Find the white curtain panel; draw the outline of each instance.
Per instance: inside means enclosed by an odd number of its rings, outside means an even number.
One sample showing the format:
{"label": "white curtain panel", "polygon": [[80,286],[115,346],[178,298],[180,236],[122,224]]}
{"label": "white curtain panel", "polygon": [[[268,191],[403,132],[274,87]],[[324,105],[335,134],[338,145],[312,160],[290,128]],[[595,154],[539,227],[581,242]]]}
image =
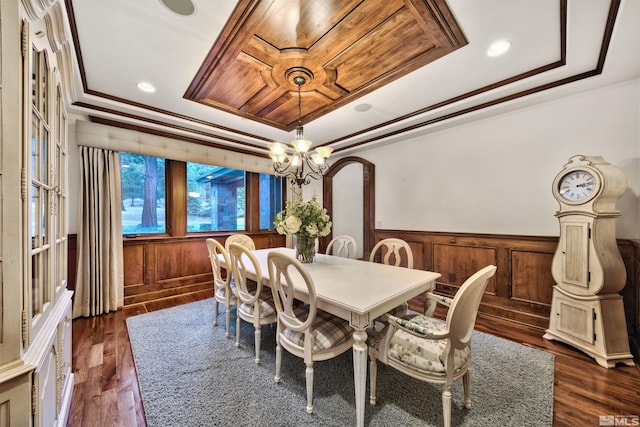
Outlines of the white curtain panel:
{"label": "white curtain panel", "polygon": [[118,152],[97,148],[80,146],[81,176],[79,203],[79,221],[77,246],[78,262],[73,310],[73,318],[95,316],[116,310],[123,305],[123,252],[121,206],[120,165]]}

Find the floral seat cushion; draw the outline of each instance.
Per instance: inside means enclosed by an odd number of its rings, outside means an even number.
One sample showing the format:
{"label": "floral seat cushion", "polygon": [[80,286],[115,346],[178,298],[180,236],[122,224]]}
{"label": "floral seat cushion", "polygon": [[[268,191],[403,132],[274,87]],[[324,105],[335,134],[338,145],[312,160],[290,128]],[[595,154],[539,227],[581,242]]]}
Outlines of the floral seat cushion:
{"label": "floral seat cushion", "polygon": [[[435,340],[418,337],[411,334],[403,330],[398,329],[390,340],[388,356],[402,363],[419,370],[436,373],[445,373],[443,354],[448,340]],[[421,330],[442,331],[446,327],[443,321],[422,315],[419,315],[405,321],[401,321],[405,327],[419,332]],[[454,359],[455,367],[456,371],[469,362],[470,354],[470,347],[468,346],[461,350],[455,350]]]}
{"label": "floral seat cushion", "polygon": [[[349,326],[348,322],[344,320],[320,310],[318,310],[316,316],[313,328],[312,328],[315,340],[313,352],[325,350],[335,347],[350,339],[354,330]],[[289,340],[302,348],[304,345],[304,332],[296,332],[286,328],[283,335]],[[305,310],[301,306],[300,309]]]}

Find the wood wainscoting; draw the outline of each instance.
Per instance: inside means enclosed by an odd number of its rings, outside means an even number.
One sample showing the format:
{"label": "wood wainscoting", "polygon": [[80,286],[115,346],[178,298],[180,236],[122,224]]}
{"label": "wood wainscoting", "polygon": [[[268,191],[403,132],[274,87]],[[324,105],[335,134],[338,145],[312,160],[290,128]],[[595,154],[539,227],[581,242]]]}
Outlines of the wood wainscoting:
{"label": "wood wainscoting", "polygon": [[[212,237],[223,244],[229,234],[212,236],[193,236],[178,238],[157,238],[125,240],[123,249],[124,263],[124,305],[129,306],[184,294],[196,294],[204,292],[211,292],[213,285],[213,277],[206,244],[206,238]],[[285,246],[285,237],[274,233],[247,234],[253,238],[257,248],[263,248],[281,246]]]}
{"label": "wood wainscoting", "polygon": [[[437,292],[453,295],[466,278],[485,265],[493,264],[498,266],[497,274],[489,283],[479,311],[489,315],[514,321],[543,330],[548,327],[553,281],[551,263],[558,241],[557,237],[498,235],[392,230],[375,230],[374,243],[386,237],[397,237],[407,241],[412,246],[415,268],[436,271],[443,275],[437,285]],[[212,236],[192,236],[181,238],[157,238],[124,240],[125,307],[179,295],[208,292],[212,289],[212,275],[205,242],[207,237],[214,237],[224,244],[227,234]],[[640,343],[640,241],[619,240],[618,244],[627,270],[627,283],[622,292],[627,323],[636,356]],[[286,237],[273,233],[250,234],[258,248],[284,246]],[[75,290],[76,252],[76,235],[69,235],[68,289]],[[422,297],[411,301],[412,308],[420,310],[424,302]]]}
{"label": "wood wainscoting", "polygon": [[[393,230],[379,230],[375,231],[375,242],[388,237],[402,238],[412,246],[415,268],[440,272],[442,276],[437,285],[437,292],[453,296],[463,281],[477,270],[491,263],[498,267],[496,275],[488,285],[479,310],[489,315],[514,321],[543,330],[548,327],[554,281],[551,272],[551,264],[558,242],[558,237],[521,236],[517,235],[493,235]],[[627,283],[622,292],[629,332],[637,337],[640,330],[639,308],[640,304],[640,241],[618,240],[619,248],[627,270]],[[424,299],[414,299],[411,308],[420,309]]]}
{"label": "wood wainscoting", "polygon": [[[124,307],[156,301],[176,296],[192,294],[195,298],[204,293],[211,293],[213,286],[213,277],[205,240],[211,236],[223,244],[229,234],[217,234],[215,235],[198,235],[178,238],[172,237],[157,237],[124,239],[123,246],[124,270]],[[285,246],[285,236],[270,232],[250,234],[258,248]],[[69,263],[68,267],[69,279],[69,289],[76,290],[75,276],[77,261],[76,245],[77,235],[69,235]]]}

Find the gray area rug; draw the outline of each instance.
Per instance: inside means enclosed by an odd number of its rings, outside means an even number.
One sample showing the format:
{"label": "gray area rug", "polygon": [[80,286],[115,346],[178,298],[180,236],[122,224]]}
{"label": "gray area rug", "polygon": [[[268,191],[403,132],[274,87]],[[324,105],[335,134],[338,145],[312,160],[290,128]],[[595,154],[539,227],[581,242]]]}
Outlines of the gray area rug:
{"label": "gray area rug", "polygon": [[[224,338],[225,325],[223,312],[218,319],[218,326],[213,327],[213,300],[210,299],[128,318],[127,323],[148,426],[355,426],[355,405],[352,356],[351,350],[332,360],[315,363],[314,414],[306,414],[304,362],[283,350],[282,380],[280,384],[274,383],[275,361],[275,327],[262,326],[261,364],[254,363],[253,327],[243,322],[241,347],[235,348],[235,319],[231,323],[231,339]],[[472,409],[466,410],[463,404],[462,380],[456,381],[453,386],[452,425],[479,426],[548,426],[552,424],[553,390],[553,356],[548,353],[475,331],[473,338],[471,382]],[[417,381],[379,363],[377,403],[373,409],[368,403],[368,384],[365,424],[371,426],[442,426],[441,386]]]}

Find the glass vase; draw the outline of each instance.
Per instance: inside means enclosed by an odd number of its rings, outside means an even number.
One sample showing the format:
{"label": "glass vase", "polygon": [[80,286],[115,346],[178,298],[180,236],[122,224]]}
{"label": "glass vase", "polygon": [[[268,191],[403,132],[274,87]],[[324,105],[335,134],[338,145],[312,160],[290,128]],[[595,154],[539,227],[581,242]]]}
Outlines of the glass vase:
{"label": "glass vase", "polygon": [[308,236],[298,235],[296,238],[296,258],[302,263],[314,263],[316,258],[316,238]]}

